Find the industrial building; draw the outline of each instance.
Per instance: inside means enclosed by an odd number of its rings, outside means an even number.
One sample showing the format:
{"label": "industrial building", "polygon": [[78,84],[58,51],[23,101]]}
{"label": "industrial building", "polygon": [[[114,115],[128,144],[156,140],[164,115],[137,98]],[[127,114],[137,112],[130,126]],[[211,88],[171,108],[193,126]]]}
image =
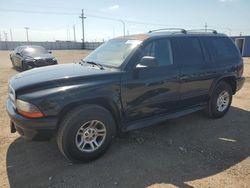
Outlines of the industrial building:
{"label": "industrial building", "polygon": [[238,47],[243,57],[250,57],[250,36],[236,36],[231,38],[233,39],[235,43]]}

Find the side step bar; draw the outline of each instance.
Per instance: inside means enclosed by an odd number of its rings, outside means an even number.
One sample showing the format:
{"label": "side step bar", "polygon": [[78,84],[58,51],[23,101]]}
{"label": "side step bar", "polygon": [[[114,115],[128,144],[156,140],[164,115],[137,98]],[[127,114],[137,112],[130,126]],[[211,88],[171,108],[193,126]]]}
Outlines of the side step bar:
{"label": "side step bar", "polygon": [[174,119],[178,117],[179,117],[192,113],[202,110],[205,108],[205,105],[201,105],[203,106],[197,106],[190,109],[188,109],[181,111],[165,115],[163,115],[155,117],[148,118],[144,120],[140,121],[137,121],[127,125],[124,131],[128,131],[136,129],[148,127],[154,124],[159,124],[157,123],[163,122],[167,120]]}

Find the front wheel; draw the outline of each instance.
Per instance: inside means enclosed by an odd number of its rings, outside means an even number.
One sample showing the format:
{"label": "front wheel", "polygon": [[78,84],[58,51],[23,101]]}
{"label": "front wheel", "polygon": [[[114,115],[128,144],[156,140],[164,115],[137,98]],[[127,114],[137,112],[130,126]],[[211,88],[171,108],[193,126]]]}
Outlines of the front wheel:
{"label": "front wheel", "polygon": [[232,87],[227,83],[222,81],[218,83],[213,92],[207,107],[207,113],[210,117],[215,118],[219,118],[225,115],[229,109],[232,101]]}
{"label": "front wheel", "polygon": [[74,162],[85,162],[93,160],[101,156],[107,149],[112,139],[115,135],[115,123],[113,118],[109,111],[99,106],[93,105],[89,105],[84,107],[79,107],[72,111],[65,117],[60,125],[58,132],[57,139],[58,146],[62,154],[68,159]]}

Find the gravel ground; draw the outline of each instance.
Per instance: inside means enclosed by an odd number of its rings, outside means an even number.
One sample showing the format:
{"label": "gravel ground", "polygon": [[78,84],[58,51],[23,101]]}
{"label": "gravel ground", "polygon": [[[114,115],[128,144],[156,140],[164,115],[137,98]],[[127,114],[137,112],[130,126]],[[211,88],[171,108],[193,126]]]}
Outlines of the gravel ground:
{"label": "gravel ground", "polygon": [[[8,51],[0,51],[0,156],[0,187],[110,187],[151,187],[155,188],[178,187],[250,187],[250,66],[250,59],[245,59],[245,75],[247,78],[244,88],[238,93],[234,97],[232,106],[228,114],[223,118],[215,120],[209,119],[200,112],[196,113],[151,127],[127,133],[121,138],[117,138],[104,156],[94,162],[78,165],[72,164],[65,160],[59,152],[54,140],[47,142],[29,142],[24,140],[17,134],[10,134],[9,125],[9,120],[5,108],[5,102],[7,98],[7,83],[9,78],[18,72],[11,68]],[[78,61],[82,57],[89,53],[88,51],[53,51],[53,53],[58,59],[60,63],[66,63]]]}

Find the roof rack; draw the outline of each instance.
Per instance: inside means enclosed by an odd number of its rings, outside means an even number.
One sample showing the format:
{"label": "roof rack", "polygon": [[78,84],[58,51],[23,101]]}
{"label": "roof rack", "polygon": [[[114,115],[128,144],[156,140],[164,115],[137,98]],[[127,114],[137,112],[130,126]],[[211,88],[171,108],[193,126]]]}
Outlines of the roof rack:
{"label": "roof rack", "polygon": [[161,28],[163,29],[150,30],[149,33],[157,32],[162,31],[174,31],[178,32],[178,31],[184,34],[188,33],[187,32],[185,29],[179,28]]}
{"label": "roof rack", "polygon": [[[208,33],[209,32],[214,34],[218,34],[218,32],[216,30],[212,29],[194,29],[192,30],[187,30],[187,32],[196,32]],[[203,31],[204,32],[202,32],[202,31]]]}

